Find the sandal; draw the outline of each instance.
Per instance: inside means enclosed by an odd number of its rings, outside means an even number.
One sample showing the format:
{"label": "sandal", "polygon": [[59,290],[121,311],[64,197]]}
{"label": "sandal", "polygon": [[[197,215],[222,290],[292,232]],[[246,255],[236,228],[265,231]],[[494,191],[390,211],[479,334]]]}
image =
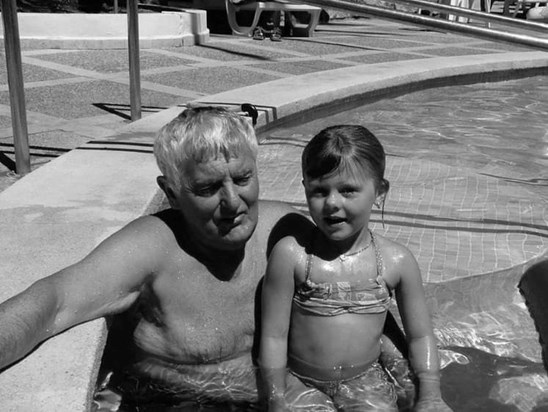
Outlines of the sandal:
{"label": "sandal", "polygon": [[274,28],[270,33],[270,40],[274,42],[280,42],[282,39],[282,34],[280,28]]}
{"label": "sandal", "polygon": [[253,32],[253,37],[252,35],[253,40],[264,40],[265,38],[263,30],[261,27],[256,27]]}

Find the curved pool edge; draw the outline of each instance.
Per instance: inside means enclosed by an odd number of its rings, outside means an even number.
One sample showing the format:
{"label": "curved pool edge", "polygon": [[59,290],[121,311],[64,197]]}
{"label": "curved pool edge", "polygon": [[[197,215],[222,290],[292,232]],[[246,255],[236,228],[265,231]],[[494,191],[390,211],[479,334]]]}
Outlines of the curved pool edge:
{"label": "curved pool edge", "polygon": [[[103,239],[135,218],[153,209],[159,197],[155,179],[158,172],[151,151],[141,154],[131,150],[131,142],[151,144],[156,131],[180,112],[182,107],[173,107],[129,125],[105,141],[103,147],[89,143],[54,160],[23,178],[0,194],[0,220],[4,235],[0,240],[0,250],[4,250],[0,264],[0,273],[7,274],[1,281],[0,300],[4,300],[36,280],[81,258]],[[548,52],[520,52],[483,56],[436,58],[353,67],[283,79],[204,97],[192,103],[238,105],[242,103],[254,103],[261,112],[257,129],[261,131],[280,123],[296,119],[308,112],[324,109],[331,104],[340,107],[361,97],[374,98],[439,85],[459,79],[467,82],[495,80],[548,73]],[[22,361],[0,374],[0,397],[3,411],[33,411],[39,404],[41,411],[83,411],[89,408],[106,334],[105,321],[99,320],[75,328],[48,341]],[[44,239],[50,240],[45,246]]]}
{"label": "curved pool edge", "polygon": [[499,81],[548,73],[548,52],[512,52],[484,55],[443,57],[397,61],[348,67],[286,78],[249,86],[212,95],[198,99],[193,103],[208,104],[229,104],[251,103],[259,109],[260,115],[257,127],[259,132],[276,125],[301,118],[313,112],[316,117],[320,110],[343,110],[355,104],[433,87],[491,81]]}

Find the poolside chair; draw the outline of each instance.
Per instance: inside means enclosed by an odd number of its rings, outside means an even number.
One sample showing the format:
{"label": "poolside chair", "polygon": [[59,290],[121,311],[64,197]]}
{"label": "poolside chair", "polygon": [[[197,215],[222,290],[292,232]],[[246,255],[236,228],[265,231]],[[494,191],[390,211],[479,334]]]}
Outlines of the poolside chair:
{"label": "poolside chair", "polygon": [[[293,35],[303,37],[312,37],[315,29],[319,22],[321,10],[319,7],[295,3],[291,3],[285,0],[261,1],[244,2],[240,4],[234,4],[232,0],[225,0],[225,4],[227,13],[228,21],[234,35],[250,36],[258,25],[261,14],[264,11],[301,12],[309,13],[310,17],[308,24],[293,24]],[[254,13],[252,21],[249,26],[243,26],[238,23],[237,13],[241,11],[249,11]],[[290,20],[286,16],[286,21]]]}
{"label": "poolside chair", "polygon": [[[531,8],[540,6],[540,4],[545,4],[547,3],[537,0],[504,0],[503,15],[514,17],[516,17],[521,11],[524,15]],[[510,9],[511,6],[515,6],[512,12]]]}
{"label": "poolside chair", "polygon": [[[491,0],[438,0],[438,3],[452,6],[473,9],[490,13],[491,9]],[[468,23],[470,19],[468,17],[460,16],[452,15],[454,14],[441,13],[441,17],[445,18],[451,21],[455,21],[461,23]]]}

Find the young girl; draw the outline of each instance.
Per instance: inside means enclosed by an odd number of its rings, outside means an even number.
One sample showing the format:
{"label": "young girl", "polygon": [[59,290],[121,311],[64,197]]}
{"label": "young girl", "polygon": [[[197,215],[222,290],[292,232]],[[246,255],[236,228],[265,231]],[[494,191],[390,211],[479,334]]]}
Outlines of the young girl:
{"label": "young girl", "polygon": [[259,362],[264,382],[269,410],[318,410],[397,411],[394,386],[378,363],[383,328],[389,305],[395,294],[408,342],[411,366],[419,383],[415,410],[450,411],[441,399],[437,350],[424,295],[418,264],[409,250],[402,245],[375,234],[368,228],[372,206],[382,206],[390,184],[384,178],[385,154],[382,146],[375,136],[362,126],[343,126],[327,127],[309,142],[302,155],[303,182],[310,214],[315,224],[308,232],[285,237],[276,244],[271,253],[262,291],[262,324]]}

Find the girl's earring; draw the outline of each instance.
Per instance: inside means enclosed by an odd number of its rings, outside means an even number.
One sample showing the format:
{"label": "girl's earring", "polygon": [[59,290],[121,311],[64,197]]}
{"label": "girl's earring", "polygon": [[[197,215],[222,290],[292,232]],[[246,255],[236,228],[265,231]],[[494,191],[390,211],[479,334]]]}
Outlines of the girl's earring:
{"label": "girl's earring", "polygon": [[383,196],[379,196],[381,197],[378,197],[374,204],[378,209],[381,209],[381,219],[383,228],[385,228],[384,213],[385,197]]}

